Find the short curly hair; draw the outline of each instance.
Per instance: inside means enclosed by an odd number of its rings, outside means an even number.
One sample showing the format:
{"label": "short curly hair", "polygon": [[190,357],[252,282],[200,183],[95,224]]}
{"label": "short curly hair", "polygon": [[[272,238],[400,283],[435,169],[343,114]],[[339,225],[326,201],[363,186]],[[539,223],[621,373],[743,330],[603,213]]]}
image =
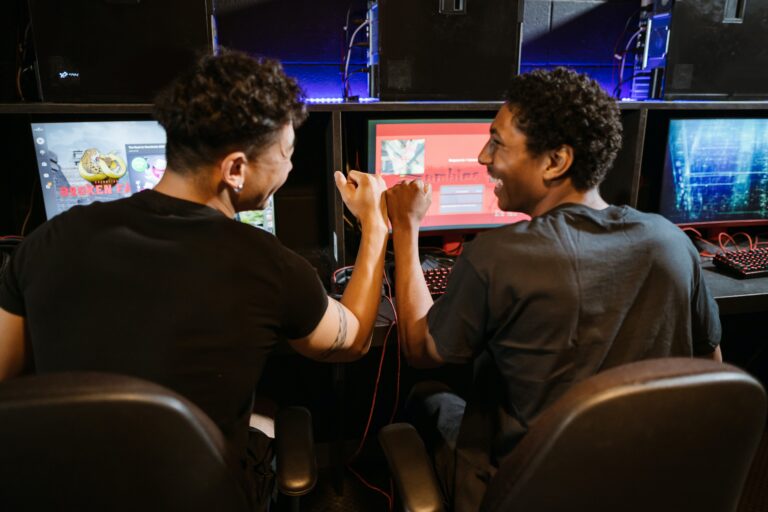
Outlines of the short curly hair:
{"label": "short curly hair", "polygon": [[614,160],[622,144],[622,128],[618,106],[615,101],[602,89],[598,83],[587,76],[562,67],[551,70],[536,70],[512,78],[505,98],[508,108],[515,113],[516,126],[526,135],[528,150],[535,155],[541,155],[546,151],[556,149],[565,143],[574,149],[574,160],[568,174],[575,188],[582,191],[593,188],[601,183]]}
{"label": "short curly hair", "polygon": [[201,58],[194,67],[179,77],[157,96],[153,115],[166,131],[166,156],[169,168],[180,173],[190,173],[202,165],[214,163],[231,151],[243,150],[251,159],[276,138],[282,127],[289,123],[297,128],[307,117],[303,93],[295,81],[286,75],[278,61],[264,58],[253,58],[241,52],[225,50],[218,56],[207,55]]}

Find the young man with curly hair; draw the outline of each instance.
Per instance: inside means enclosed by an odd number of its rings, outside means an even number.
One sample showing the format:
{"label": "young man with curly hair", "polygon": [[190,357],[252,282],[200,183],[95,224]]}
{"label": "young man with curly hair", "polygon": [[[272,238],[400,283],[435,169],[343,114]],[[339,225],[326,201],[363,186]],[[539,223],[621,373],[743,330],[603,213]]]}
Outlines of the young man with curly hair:
{"label": "young man with curly hair", "polygon": [[275,61],[253,59],[243,54],[232,52],[204,58],[156,100],[155,116],[167,132],[167,171],[156,187],[121,200],[70,209],[40,227],[21,244],[0,286],[0,380],[13,377],[32,366],[37,373],[64,371],[98,371],[133,375],[164,385],[191,399],[219,425],[242,469],[254,509],[264,509],[271,491],[259,473],[259,463],[269,463],[262,437],[247,430],[254,391],[268,354],[284,338],[298,353],[322,361],[351,361],[366,354],[378,308],[388,230],[382,179],[353,171],[346,177],[337,172],[334,179],[344,201],[362,225],[362,238],[353,274],[340,301],[329,298],[313,267],[269,233],[233,220],[235,212],[264,208],[270,196],[284,184],[292,167],[295,129],[307,117],[300,90]]}
{"label": "young man with curly hair", "polygon": [[418,259],[418,226],[431,202],[430,186],[418,181],[398,185],[387,192],[387,205],[393,229],[398,319],[406,357],[412,366],[429,367],[449,363],[474,363],[474,380],[466,402],[441,384],[431,383],[415,387],[409,407],[412,419],[431,448],[448,503],[455,511],[476,510],[497,464],[527,431],[527,424],[575,383],[608,368],[637,360],[670,356],[705,356],[720,360],[718,309],[701,276],[698,253],[680,229],[659,216],[605,203],[598,190],[620,147],[622,132],[617,104],[593,80],[561,67],[552,71],[536,71],[512,78],[506,100],[491,124],[490,137],[477,158],[487,169],[501,210],[526,212],[532,220],[486,231],[467,244],[455,264],[445,295],[433,303],[425,284]]}

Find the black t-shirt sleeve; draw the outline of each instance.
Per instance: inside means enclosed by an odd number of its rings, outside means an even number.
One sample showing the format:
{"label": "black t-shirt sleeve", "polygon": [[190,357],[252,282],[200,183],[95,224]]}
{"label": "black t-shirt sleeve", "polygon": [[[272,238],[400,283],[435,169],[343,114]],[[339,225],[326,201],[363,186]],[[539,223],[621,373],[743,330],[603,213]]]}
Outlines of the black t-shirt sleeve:
{"label": "black t-shirt sleeve", "polygon": [[23,260],[26,244],[22,244],[15,251],[9,263],[0,279],[0,308],[10,313],[21,316],[26,316],[26,310],[24,300],[19,281],[21,269],[20,264]]}
{"label": "black t-shirt sleeve", "polygon": [[462,363],[471,361],[481,350],[486,340],[487,306],[487,286],[472,264],[466,258],[460,257],[456,262],[451,273],[445,294],[435,302],[427,316],[429,331],[435,341],[438,353],[447,363]]}
{"label": "black t-shirt sleeve", "polygon": [[282,280],[281,306],[280,310],[282,314],[281,323],[282,331],[286,338],[291,339],[301,338],[311,333],[318,325],[328,306],[328,296],[314,268],[302,257],[290,251],[286,251],[282,254],[283,262],[282,268],[283,272]]}

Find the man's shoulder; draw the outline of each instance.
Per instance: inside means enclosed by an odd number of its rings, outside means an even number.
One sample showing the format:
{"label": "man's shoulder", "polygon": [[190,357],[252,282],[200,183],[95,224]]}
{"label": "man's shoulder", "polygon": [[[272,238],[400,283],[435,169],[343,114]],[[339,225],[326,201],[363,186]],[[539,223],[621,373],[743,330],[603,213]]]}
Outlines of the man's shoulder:
{"label": "man's shoulder", "polygon": [[543,243],[552,238],[552,230],[547,220],[536,218],[529,220],[524,220],[487,230],[480,233],[472,240],[471,246],[477,250],[490,250],[492,247],[507,246],[511,249],[516,247],[520,247],[522,243]]}
{"label": "man's shoulder", "polygon": [[284,245],[274,234],[257,227],[230,219],[226,219],[225,228],[228,238],[233,241],[239,247],[243,249],[240,256],[246,259],[258,252],[260,258],[271,260],[277,269],[284,271],[289,271],[299,265],[312,267],[305,258],[290,248]]}
{"label": "man's shoulder", "polygon": [[640,211],[630,207],[625,207],[627,211],[626,222],[629,225],[642,225],[645,229],[649,240],[656,240],[662,243],[674,242],[687,244],[688,238],[681,228],[659,214]]}
{"label": "man's shoulder", "polygon": [[96,221],[111,216],[122,217],[130,210],[136,207],[137,200],[136,195],[111,201],[95,201],[86,205],[76,205],[56,215],[41,226],[42,227],[50,226],[59,228],[65,226],[92,221]]}
{"label": "man's shoulder", "polygon": [[676,225],[661,215],[656,213],[646,212],[641,211],[629,206],[620,207],[624,210],[626,219],[629,221],[642,222],[667,230],[678,229]]}
{"label": "man's shoulder", "polygon": [[542,236],[530,221],[522,221],[490,229],[479,233],[470,241],[463,245],[462,258],[476,268],[481,269],[498,264],[499,260],[511,261],[523,256],[535,246],[542,244]]}
{"label": "man's shoulder", "polygon": [[477,245],[486,244],[494,244],[500,241],[523,237],[530,236],[536,232],[536,227],[532,224],[530,220],[523,220],[514,223],[489,229],[478,234],[472,242]]}

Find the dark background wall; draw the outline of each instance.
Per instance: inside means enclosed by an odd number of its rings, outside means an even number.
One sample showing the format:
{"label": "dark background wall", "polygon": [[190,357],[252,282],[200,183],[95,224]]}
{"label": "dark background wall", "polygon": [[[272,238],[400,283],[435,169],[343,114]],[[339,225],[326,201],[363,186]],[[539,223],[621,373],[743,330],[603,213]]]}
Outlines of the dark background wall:
{"label": "dark background wall", "polygon": [[[219,2],[217,21],[220,44],[255,54],[267,55],[282,60],[288,72],[299,79],[310,98],[341,97],[342,90],[341,71],[342,56],[345,52],[343,29],[348,8],[352,19],[364,19],[367,2],[343,0],[256,0],[236,2]],[[521,70],[525,71],[538,67],[568,66],[589,74],[611,92],[615,86],[618,64],[612,57],[617,46],[623,49],[636,24],[636,19],[627,24],[627,20],[638,12],[639,0],[587,0],[583,1],[561,0],[528,0],[525,5],[524,30]],[[366,76],[361,74],[352,79],[352,95],[368,96]],[[353,50],[352,63],[365,64],[365,50],[357,47]],[[473,1],[506,1],[502,0],[467,0],[467,9],[471,9]]]}

